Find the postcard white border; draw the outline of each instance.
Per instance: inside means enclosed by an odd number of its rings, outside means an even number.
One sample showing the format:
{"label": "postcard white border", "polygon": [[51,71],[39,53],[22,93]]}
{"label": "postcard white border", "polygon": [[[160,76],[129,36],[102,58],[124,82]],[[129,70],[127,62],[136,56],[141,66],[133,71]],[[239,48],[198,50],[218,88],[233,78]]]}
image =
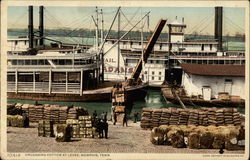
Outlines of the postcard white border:
{"label": "postcard white border", "polygon": [[[7,88],[6,81],[6,70],[7,63],[6,56],[7,36],[7,6],[25,6],[32,5],[37,6],[41,5],[48,6],[114,6],[132,6],[139,7],[137,6],[146,7],[163,7],[161,6],[168,7],[212,7],[216,6],[231,7],[241,7],[245,8],[245,13],[246,45],[246,82],[245,84],[246,88],[245,95],[249,98],[249,19],[249,1],[112,1],[114,0],[106,1],[90,1],[86,0],[82,1],[30,1],[21,1],[3,0],[1,3],[1,78],[1,143],[1,157],[11,159],[52,159],[96,159],[96,157],[73,157],[65,156],[59,157],[55,156],[29,157],[25,156],[25,153],[21,153],[21,157],[9,157],[7,151],[7,140],[6,113],[6,96],[7,96],[6,92]],[[157,159],[157,160],[164,159],[208,159],[212,158],[221,159],[247,159],[249,154],[249,143],[246,144],[245,154],[241,157],[236,157],[233,155],[224,154],[226,155],[208,154],[215,156],[214,157],[207,158],[203,156],[207,154],[187,154],[183,153],[179,154],[169,153],[154,154],[134,153],[118,153],[110,153],[111,156],[105,159]],[[246,99],[246,110],[245,108],[246,116],[246,142],[249,142],[249,100],[250,99]]]}

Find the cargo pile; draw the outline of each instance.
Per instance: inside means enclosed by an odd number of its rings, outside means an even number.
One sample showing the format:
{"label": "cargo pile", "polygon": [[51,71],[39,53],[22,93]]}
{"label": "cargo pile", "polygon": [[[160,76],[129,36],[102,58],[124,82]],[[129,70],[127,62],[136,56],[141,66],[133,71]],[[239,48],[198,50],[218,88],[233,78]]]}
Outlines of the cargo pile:
{"label": "cargo pile", "polygon": [[39,120],[38,125],[38,136],[47,137],[52,137],[54,136],[53,125],[53,121],[43,120]]}
{"label": "cargo pile", "polygon": [[55,140],[58,142],[69,142],[71,138],[71,127],[70,129],[69,125],[65,124],[57,124],[55,128],[56,128],[55,131]]}
{"label": "cargo pile", "polygon": [[213,126],[235,125],[240,125],[242,121],[243,118],[237,110],[236,108],[209,108],[204,107],[197,109],[165,108],[160,109],[144,108],[142,109],[141,120],[141,128],[148,129],[148,128],[153,129],[151,128],[156,127],[162,125],[187,125],[204,126],[215,125]]}
{"label": "cargo pile", "polygon": [[26,113],[26,115],[29,115],[29,108],[30,104],[23,104],[21,108],[24,113]]}
{"label": "cargo pile", "polygon": [[22,116],[18,115],[7,115],[7,126],[16,127],[28,127],[29,125],[29,121]]}
{"label": "cargo pile", "polygon": [[149,108],[144,108],[142,109],[141,120],[141,124],[140,124],[142,128],[151,128],[152,126],[152,115],[153,109]]}
{"label": "cargo pile", "polygon": [[[179,123],[177,124],[182,125],[187,125],[189,116],[189,110],[185,109],[181,110],[180,109],[179,118]],[[169,118],[171,115],[172,114],[169,114]],[[193,118],[191,115],[190,118]]]}
{"label": "cargo pile", "polygon": [[15,104],[7,104],[7,115],[21,115],[22,113],[22,111],[21,106],[23,106],[19,103]]}
{"label": "cargo pile", "polygon": [[79,116],[79,119],[78,120],[70,119],[69,118],[66,122],[68,126],[69,125],[72,129],[71,136],[74,138],[93,138],[94,136],[92,122],[92,117],[90,116]]}
{"label": "cargo pile", "polygon": [[171,111],[171,116],[169,122],[170,125],[178,125],[179,121],[179,110],[174,108],[172,108]]}
{"label": "cargo pile", "polygon": [[72,107],[74,108],[70,108],[67,115],[67,119],[78,119],[79,115],[80,116],[88,115],[88,114],[87,110],[81,107]]}
{"label": "cargo pile", "polygon": [[162,110],[162,112],[160,113],[162,113],[160,118],[160,122],[159,125],[169,124],[169,120],[171,116],[171,111],[169,110]]}
{"label": "cargo pile", "polygon": [[159,126],[159,125],[161,118],[162,110],[160,109],[155,109],[154,111],[153,109],[152,116],[152,126],[155,127]]}
{"label": "cargo pile", "polygon": [[207,127],[203,126],[187,125],[189,126],[184,125],[180,126],[174,125],[163,125],[159,127],[154,127],[151,132],[150,140],[153,144],[158,145],[170,145],[175,148],[183,148],[187,147],[191,149],[221,149],[221,148],[230,150],[239,149],[244,149],[245,131],[244,126],[235,126],[231,125],[227,126],[209,126]]}
{"label": "cargo pile", "polygon": [[38,121],[43,119],[44,115],[44,106],[40,105],[41,106],[29,105],[29,116],[30,122],[38,122]]}
{"label": "cargo pile", "polygon": [[78,117],[84,115],[88,115],[88,113],[86,109],[82,107],[74,107],[72,106],[71,108],[67,106],[52,105],[46,104],[42,105],[24,104],[16,103],[18,104],[8,104],[7,107],[7,114],[10,115],[22,115],[22,113],[25,113],[29,118],[30,122],[36,122],[36,123],[40,120],[54,121],[52,122],[55,123],[66,123],[66,120],[69,119],[78,119]]}
{"label": "cargo pile", "polygon": [[59,107],[59,123],[65,124],[67,119],[68,110],[68,106],[61,106],[63,107]]}

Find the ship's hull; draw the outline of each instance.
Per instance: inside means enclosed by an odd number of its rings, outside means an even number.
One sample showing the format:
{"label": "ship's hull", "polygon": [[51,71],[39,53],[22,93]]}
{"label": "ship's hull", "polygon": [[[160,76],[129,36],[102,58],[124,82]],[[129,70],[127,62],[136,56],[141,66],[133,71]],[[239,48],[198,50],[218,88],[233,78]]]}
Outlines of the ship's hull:
{"label": "ship's hull", "polygon": [[[186,97],[182,97],[181,100],[185,105],[197,106],[206,107],[243,107],[244,109],[245,105],[245,100],[239,100],[235,101],[231,100],[217,100],[219,99],[211,100],[206,100],[194,98]],[[167,93],[167,88],[162,88],[162,92],[163,96],[164,97],[166,101],[176,104],[180,104],[179,100],[174,96],[171,95]]]}
{"label": "ship's hull", "polygon": [[[50,93],[52,94],[46,93],[31,93],[17,92],[19,93],[9,92],[7,93],[7,97],[10,99],[21,99],[26,100],[45,101],[59,101],[72,102],[70,101],[77,102],[99,102],[97,101],[103,102],[107,102],[111,101],[111,91],[112,87],[109,87],[101,89],[84,91],[82,95],[76,94]],[[129,99],[129,100],[133,101],[135,100],[144,99],[147,93],[148,84],[143,84],[141,85],[129,87],[127,89],[127,95]]]}

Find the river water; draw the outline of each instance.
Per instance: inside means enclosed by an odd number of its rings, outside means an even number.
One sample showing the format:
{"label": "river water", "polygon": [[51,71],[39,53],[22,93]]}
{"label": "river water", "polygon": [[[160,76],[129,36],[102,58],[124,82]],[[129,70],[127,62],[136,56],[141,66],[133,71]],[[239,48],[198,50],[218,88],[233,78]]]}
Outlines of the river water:
{"label": "river water", "polygon": [[[129,118],[133,119],[133,114],[134,112],[138,112],[140,117],[140,114],[143,107],[152,108],[166,108],[173,107],[182,108],[180,107],[182,106],[174,104],[168,103],[167,104],[160,90],[161,89],[149,89],[147,94],[144,100],[135,101]],[[50,101],[38,101],[38,103],[43,104],[57,104],[61,106],[70,105],[85,107],[92,116],[93,111],[96,110],[98,115],[99,115],[103,112],[108,112],[108,117],[110,117],[111,106],[111,102],[68,102]],[[30,100],[29,100],[7,99],[8,103],[24,103],[33,104],[36,102],[32,100]],[[240,113],[244,114],[245,110],[242,108],[237,108]],[[196,108],[193,106],[187,106],[187,108]]]}

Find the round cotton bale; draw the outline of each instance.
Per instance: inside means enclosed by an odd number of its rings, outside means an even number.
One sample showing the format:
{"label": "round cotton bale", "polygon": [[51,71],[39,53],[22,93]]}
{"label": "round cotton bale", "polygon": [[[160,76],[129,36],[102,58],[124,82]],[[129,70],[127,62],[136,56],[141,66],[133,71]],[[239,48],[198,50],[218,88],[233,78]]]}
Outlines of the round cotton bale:
{"label": "round cotton bale", "polygon": [[225,148],[229,150],[239,149],[238,148],[238,138],[237,140],[239,133],[239,129],[235,128],[237,127],[231,126],[227,129],[229,129],[229,133],[226,134]]}
{"label": "round cotton bale", "polygon": [[171,143],[172,147],[177,148],[181,148],[186,147],[184,140],[184,134],[182,130],[178,129],[176,130],[170,130],[167,135],[168,139]]}
{"label": "round cotton bale", "polygon": [[188,148],[193,149],[199,149],[199,144],[200,138],[198,133],[196,132],[191,132],[188,136]]}
{"label": "round cotton bale", "polygon": [[18,102],[15,106],[16,108],[21,109],[21,108],[23,104],[19,103]]}
{"label": "round cotton bale", "polygon": [[212,144],[212,145],[214,149],[218,149],[222,148],[222,147],[225,143],[225,135],[219,131],[217,130],[213,131],[211,131],[212,134],[214,138],[214,140]]}
{"label": "round cotton bale", "polygon": [[218,130],[218,127],[217,127],[213,125],[210,125],[206,127],[205,130],[210,131],[214,131]]}
{"label": "round cotton bale", "polygon": [[150,140],[151,142],[152,143],[156,145],[164,145],[166,141],[167,137],[166,139],[166,133],[165,135],[164,130],[158,127],[154,127],[151,132]]}
{"label": "round cotton bale", "polygon": [[11,115],[7,115],[7,126],[12,126],[12,122],[13,116]]}
{"label": "round cotton bale", "polygon": [[166,133],[169,132],[171,129],[171,127],[167,125],[162,125],[158,127],[164,131],[164,133],[168,134]]}
{"label": "round cotton bale", "polygon": [[201,131],[199,135],[200,139],[200,148],[203,149],[209,149],[213,148],[213,144],[214,138],[212,133],[208,131]]}

